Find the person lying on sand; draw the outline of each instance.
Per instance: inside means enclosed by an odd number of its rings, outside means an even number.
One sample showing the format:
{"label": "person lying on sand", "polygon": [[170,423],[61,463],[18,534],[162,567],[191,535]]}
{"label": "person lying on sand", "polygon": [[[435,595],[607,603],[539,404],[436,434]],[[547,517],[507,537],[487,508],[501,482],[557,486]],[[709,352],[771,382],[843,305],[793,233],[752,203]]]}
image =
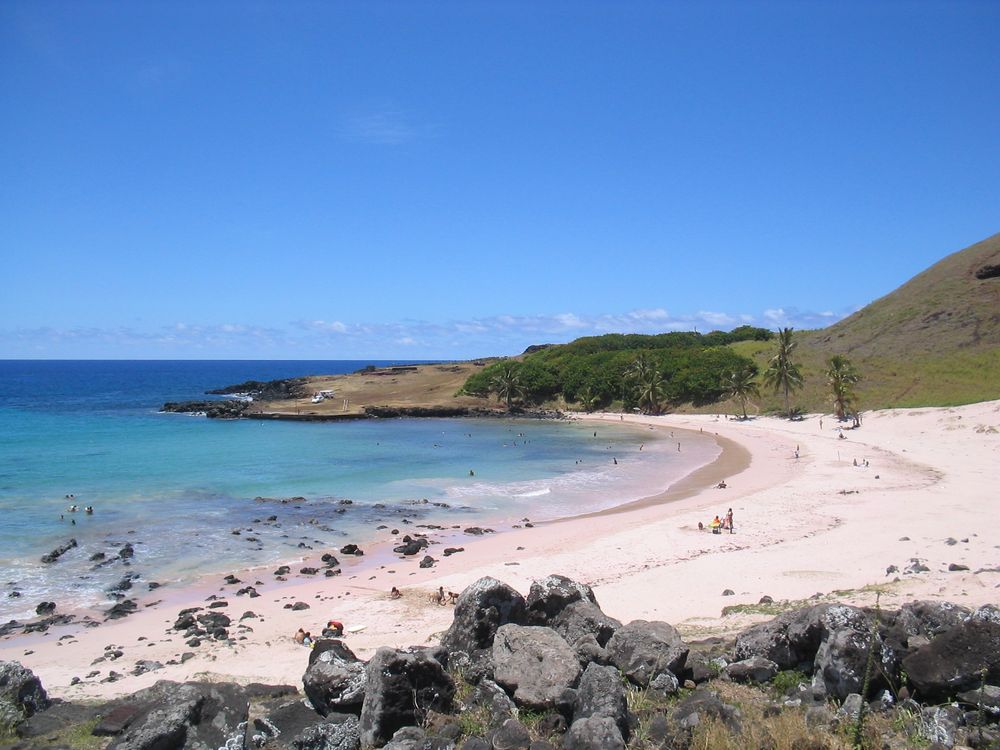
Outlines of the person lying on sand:
{"label": "person lying on sand", "polygon": [[718,489],[726,489],[727,487],[727,483],[723,480],[718,483],[717,486]]}
{"label": "person lying on sand", "polygon": [[343,623],[339,621],[330,619],[327,623],[325,628],[323,629],[322,634],[325,637],[330,637],[334,638],[342,636],[344,631]]}

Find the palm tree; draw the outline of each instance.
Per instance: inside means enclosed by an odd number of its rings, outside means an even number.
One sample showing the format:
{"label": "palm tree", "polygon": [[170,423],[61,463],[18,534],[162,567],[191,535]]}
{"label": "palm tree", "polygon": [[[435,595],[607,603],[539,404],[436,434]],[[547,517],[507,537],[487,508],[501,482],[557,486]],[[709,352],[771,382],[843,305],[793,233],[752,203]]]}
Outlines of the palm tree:
{"label": "palm tree", "polygon": [[641,351],[632,363],[625,369],[624,374],[625,379],[640,382],[647,379],[650,373],[656,367],[647,353]]}
{"label": "palm tree", "polygon": [[763,381],[766,386],[773,387],[776,394],[783,389],[786,415],[791,418],[792,414],[790,408],[789,400],[790,392],[802,386],[803,378],[799,365],[792,361],[792,355],[797,345],[792,338],[793,328],[785,328],[778,331],[778,351],[770,360],[767,368],[763,374]]}
{"label": "palm tree", "polygon": [[491,390],[496,393],[498,398],[506,403],[507,410],[511,411],[513,399],[524,397],[525,389],[520,379],[519,365],[511,362],[503,364],[491,381]]}
{"label": "palm tree", "polygon": [[593,411],[596,405],[600,400],[600,396],[596,394],[592,386],[588,384],[583,387],[577,394],[577,399],[583,407],[586,413],[590,413]]}
{"label": "palm tree", "polygon": [[726,390],[726,397],[735,400],[741,405],[744,420],[748,419],[747,410],[747,404],[751,399],[760,397],[759,386],[756,380],[757,369],[755,365],[749,363],[723,377],[723,384]]}
{"label": "palm tree", "polygon": [[645,407],[646,414],[659,414],[661,403],[665,394],[666,381],[656,366],[652,366],[645,374],[643,379],[638,382],[638,401],[640,408]]}
{"label": "palm tree", "polygon": [[831,392],[832,400],[836,416],[841,420],[845,419],[850,411],[855,399],[853,387],[861,378],[854,366],[849,359],[841,355],[834,355],[828,361],[827,377]]}

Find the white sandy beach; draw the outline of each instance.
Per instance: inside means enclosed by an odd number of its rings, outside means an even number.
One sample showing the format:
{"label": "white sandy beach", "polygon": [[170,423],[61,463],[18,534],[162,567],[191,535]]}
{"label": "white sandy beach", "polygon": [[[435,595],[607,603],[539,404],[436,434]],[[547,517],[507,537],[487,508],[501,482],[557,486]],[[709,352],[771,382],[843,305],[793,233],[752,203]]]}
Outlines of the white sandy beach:
{"label": "white sandy beach", "polygon": [[[438,586],[456,592],[483,575],[495,576],[526,593],[534,579],[556,572],[593,585],[603,611],[621,620],[659,619],[674,623],[689,639],[735,631],[766,615],[743,612],[722,616],[722,607],[755,604],[766,594],[778,602],[824,598],[863,604],[874,604],[876,586],[886,608],[914,599],[945,599],[969,606],[1000,602],[1000,547],[993,531],[1000,519],[1000,495],[994,482],[1000,459],[1000,400],[960,407],[868,412],[860,429],[839,431],[835,418],[812,416],[794,423],[768,417],[742,422],[702,415],[628,416],[623,419],[665,430],[703,430],[722,438],[723,456],[670,495],[681,499],[654,498],[611,512],[461,541],[466,551],[444,558],[438,545],[429,550],[439,561],[433,569],[418,569],[416,560],[376,555],[345,563],[343,575],[333,578],[296,578],[277,584],[268,570],[236,572],[245,585],[259,581],[260,598],[239,597],[219,579],[212,587],[172,591],[167,588],[145,594],[135,615],[94,628],[68,626],[0,641],[0,659],[19,661],[36,672],[51,695],[77,699],[126,694],[159,680],[216,679],[299,684],[309,655],[291,639],[299,626],[318,634],[328,618],[342,620],[349,630],[345,641],[363,658],[379,647],[428,644],[451,623],[451,609],[430,601]],[[226,599],[235,643],[205,641],[193,649],[170,627],[183,607],[207,606],[210,593]],[[732,507],[737,533],[715,535],[697,528]],[[195,654],[188,661],[136,676],[130,674],[138,660],[175,661],[186,651]],[[94,663],[112,645],[125,653],[119,659]],[[903,572],[915,557],[930,569],[917,575]],[[255,613],[243,631],[236,623],[246,609]],[[594,415],[586,419],[620,422],[620,415]],[[387,596],[392,584],[405,592],[399,601]],[[311,607],[293,612],[284,606],[301,600]],[[101,682],[112,669],[124,676],[115,682]],[[949,564],[968,565],[969,571],[948,571]],[[729,488],[714,487],[724,477]],[[901,572],[885,574],[891,564]]]}

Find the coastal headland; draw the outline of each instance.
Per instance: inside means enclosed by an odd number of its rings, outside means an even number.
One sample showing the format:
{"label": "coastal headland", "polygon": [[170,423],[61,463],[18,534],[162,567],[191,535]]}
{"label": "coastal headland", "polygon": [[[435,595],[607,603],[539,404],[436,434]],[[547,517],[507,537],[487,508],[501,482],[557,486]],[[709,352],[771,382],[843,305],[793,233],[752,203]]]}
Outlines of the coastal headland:
{"label": "coastal headland", "polygon": [[[997,514],[992,469],[1000,460],[1000,401],[967,406],[870,412],[859,429],[843,429],[835,419],[814,415],[795,422],[770,418],[740,421],[714,415],[591,415],[587,420],[634,423],[650,430],[694,430],[717,436],[724,451],[717,460],[664,492],[653,487],[647,500],[607,512],[491,534],[448,532],[426,536],[437,565],[421,568],[418,557],[393,554],[389,532],[361,557],[340,554],[342,575],[325,578],[297,573],[298,564],[279,579],[271,570],[236,570],[182,590],[165,587],[137,598],[134,614],[90,628],[69,624],[0,641],[0,659],[19,661],[39,675],[51,694],[71,699],[98,698],[131,692],[160,680],[224,679],[239,682],[297,683],[302,673],[302,649],[292,637],[299,628],[317,633],[330,618],[345,623],[349,647],[365,658],[382,646],[432,645],[451,622],[452,610],[433,599],[438,588],[458,592],[482,576],[493,576],[525,592],[533,581],[555,572],[592,586],[605,612],[622,621],[641,619],[670,621],[687,639],[731,634],[759,620],[803,604],[834,601],[870,606],[879,592],[883,607],[914,600],[946,600],[970,607],[996,602],[1000,560],[990,529]],[[203,638],[194,646],[175,625],[182,610],[227,613],[233,623],[224,639]],[[735,533],[714,534],[699,528],[733,508]],[[252,599],[236,595],[249,584],[258,595]],[[159,664],[152,672],[136,667],[139,662]],[[446,557],[437,552],[448,547],[463,549]]]}
{"label": "coastal headland", "polygon": [[[351,374],[307,377],[261,383],[252,381],[209,391],[208,395],[233,397],[164,404],[163,411],[204,413],[213,418],[277,419],[295,421],[331,421],[373,418],[418,417],[507,416],[508,412],[500,404],[460,393],[468,377],[496,360],[474,360],[466,362],[371,367]],[[515,412],[523,416],[539,415],[552,417],[553,411],[528,409]]]}

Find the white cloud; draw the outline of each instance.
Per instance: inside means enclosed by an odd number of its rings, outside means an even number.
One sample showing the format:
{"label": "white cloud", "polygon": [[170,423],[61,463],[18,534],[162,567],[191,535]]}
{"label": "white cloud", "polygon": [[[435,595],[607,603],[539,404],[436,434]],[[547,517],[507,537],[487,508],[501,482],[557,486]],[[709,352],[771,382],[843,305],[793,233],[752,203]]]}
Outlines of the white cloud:
{"label": "white cloud", "polygon": [[587,323],[573,313],[563,313],[554,316],[554,320],[563,327],[571,329],[586,327]]}
{"label": "white cloud", "polygon": [[709,311],[699,311],[696,316],[702,320],[714,326],[722,327],[734,325],[738,320],[729,314]]}
{"label": "white cloud", "polygon": [[348,332],[348,326],[339,321],[311,320],[313,321],[296,321],[293,325],[302,328],[322,332],[342,334]]}
{"label": "white cloud", "polygon": [[342,118],[340,129],[340,135],[348,140],[379,145],[400,145],[414,140],[420,133],[403,111],[390,107],[383,107],[364,111],[359,111],[349,114]]}
{"label": "white cloud", "polygon": [[786,325],[787,317],[784,308],[769,308],[764,311],[763,316],[764,319],[774,325]]}
{"label": "white cloud", "polygon": [[657,308],[653,309],[639,309],[628,314],[636,320],[641,320],[656,321],[669,319],[669,315],[667,311],[661,308]]}
{"label": "white cloud", "polygon": [[686,315],[671,315],[659,308],[599,314],[565,312],[548,315],[502,315],[451,321],[348,322],[318,319],[294,321],[285,326],[268,327],[234,322],[211,325],[178,322],[158,328],[51,327],[0,329],[0,356],[103,357],[181,357],[190,356],[249,358],[283,357],[384,358],[455,358],[518,353],[531,344],[564,342],[582,336],[610,333],[655,333],[678,331],[728,329],[741,324],[758,325],[772,329],[785,326],[801,329],[827,326],[852,312],[815,312],[775,306],[757,314],[702,311]]}

